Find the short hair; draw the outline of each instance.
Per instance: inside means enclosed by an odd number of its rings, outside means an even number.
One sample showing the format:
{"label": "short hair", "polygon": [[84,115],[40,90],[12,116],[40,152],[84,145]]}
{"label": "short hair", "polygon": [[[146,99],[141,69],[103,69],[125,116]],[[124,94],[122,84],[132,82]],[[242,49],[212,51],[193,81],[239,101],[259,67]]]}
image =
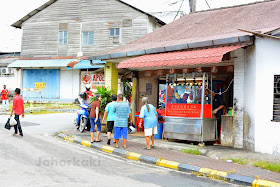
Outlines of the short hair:
{"label": "short hair", "polygon": [[113,101],[117,101],[117,95],[113,94],[111,97],[112,102]]}
{"label": "short hair", "polygon": [[123,94],[118,94],[118,98],[119,100],[123,100]]}
{"label": "short hair", "polygon": [[96,102],[101,96],[101,94],[96,94],[95,99]]}
{"label": "short hair", "polygon": [[15,90],[16,94],[20,94],[21,92],[20,88],[16,88]]}
{"label": "short hair", "polygon": [[3,87],[6,87],[6,85],[3,85]]}

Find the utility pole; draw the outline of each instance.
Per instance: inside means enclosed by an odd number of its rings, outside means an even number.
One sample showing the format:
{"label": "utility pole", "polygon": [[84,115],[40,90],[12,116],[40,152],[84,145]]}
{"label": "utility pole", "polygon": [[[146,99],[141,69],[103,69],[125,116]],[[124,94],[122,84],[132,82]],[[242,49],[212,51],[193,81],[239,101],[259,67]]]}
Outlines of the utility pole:
{"label": "utility pole", "polygon": [[189,0],[190,12],[191,13],[196,11],[196,0]]}

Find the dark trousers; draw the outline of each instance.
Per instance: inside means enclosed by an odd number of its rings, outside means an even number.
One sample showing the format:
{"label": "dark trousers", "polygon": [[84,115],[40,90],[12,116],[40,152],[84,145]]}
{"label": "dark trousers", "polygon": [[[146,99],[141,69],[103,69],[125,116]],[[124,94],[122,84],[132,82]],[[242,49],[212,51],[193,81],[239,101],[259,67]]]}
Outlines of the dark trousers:
{"label": "dark trousers", "polygon": [[15,120],[17,121],[17,125],[14,125],[15,133],[16,135],[18,132],[19,129],[19,133],[22,137],[23,136],[22,129],[20,124],[19,115],[15,114]]}

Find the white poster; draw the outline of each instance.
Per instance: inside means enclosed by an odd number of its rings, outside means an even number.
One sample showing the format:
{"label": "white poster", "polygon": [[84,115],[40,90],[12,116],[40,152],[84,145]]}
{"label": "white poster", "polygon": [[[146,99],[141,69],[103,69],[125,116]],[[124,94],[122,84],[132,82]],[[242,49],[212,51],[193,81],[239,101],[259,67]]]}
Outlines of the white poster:
{"label": "white poster", "polygon": [[96,74],[95,72],[89,71],[82,71],[81,74],[81,92],[85,91],[85,88],[86,84],[90,84],[91,86],[91,91],[95,92],[97,91],[97,87],[101,87],[104,86],[105,88],[105,83],[104,74]]}

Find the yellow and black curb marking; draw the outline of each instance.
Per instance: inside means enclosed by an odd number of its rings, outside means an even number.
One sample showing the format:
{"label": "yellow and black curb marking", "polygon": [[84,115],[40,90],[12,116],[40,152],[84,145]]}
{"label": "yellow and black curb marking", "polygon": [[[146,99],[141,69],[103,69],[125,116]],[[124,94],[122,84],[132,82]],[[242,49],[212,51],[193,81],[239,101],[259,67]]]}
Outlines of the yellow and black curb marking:
{"label": "yellow and black curb marking", "polygon": [[207,177],[213,178],[219,180],[227,181],[233,183],[238,184],[255,187],[269,187],[271,186],[276,187],[280,187],[280,183],[270,182],[272,181],[263,180],[236,174],[211,169],[207,168],[203,168],[187,164],[185,164],[173,161],[166,160],[162,158],[157,158],[139,154],[140,153],[131,152],[109,146],[98,144],[100,143],[92,143],[89,141],[83,140],[78,137],[72,136],[67,136],[61,133],[57,136],[65,140],[83,145],[89,147],[102,151],[133,160],[155,165],[159,166],[173,169],[193,174],[200,175]]}

